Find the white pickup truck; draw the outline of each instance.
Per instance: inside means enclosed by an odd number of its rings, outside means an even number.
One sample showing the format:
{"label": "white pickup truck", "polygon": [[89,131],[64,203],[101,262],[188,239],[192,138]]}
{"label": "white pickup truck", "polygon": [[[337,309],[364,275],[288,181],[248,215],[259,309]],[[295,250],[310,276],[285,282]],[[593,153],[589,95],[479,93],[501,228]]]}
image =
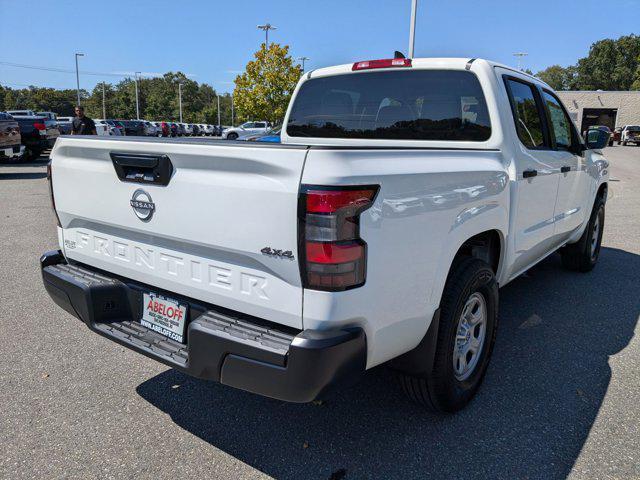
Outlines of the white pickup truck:
{"label": "white pickup truck", "polygon": [[52,152],[49,179],[58,224],[59,248],[40,258],[44,284],[53,300],[97,333],[188,374],[279,399],[304,403],[324,395],[332,386],[357,379],[365,370],[386,363],[399,372],[407,394],[415,401],[438,411],[457,411],[470,401],[482,381],[493,349],[498,317],[498,289],[556,250],[569,270],[590,271],[598,259],[603,229],[609,167],[601,152],[609,137],[596,129],[583,141],[556,94],[539,79],[507,67],[480,59],[392,59],[368,61],[310,71],[299,81],[284,121],[280,144],[191,139],[60,137]]}

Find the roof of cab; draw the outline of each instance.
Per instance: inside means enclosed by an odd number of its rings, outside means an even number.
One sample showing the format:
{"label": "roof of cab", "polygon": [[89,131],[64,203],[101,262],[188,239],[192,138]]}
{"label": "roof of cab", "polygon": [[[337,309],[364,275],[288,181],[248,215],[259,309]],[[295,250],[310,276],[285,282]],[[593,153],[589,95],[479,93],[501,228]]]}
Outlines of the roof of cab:
{"label": "roof of cab", "polygon": [[[411,68],[436,69],[465,69],[471,61],[471,68],[474,63],[483,63],[490,67],[499,67],[514,71],[519,74],[541,83],[545,83],[538,78],[509,66],[493,61],[480,58],[458,57],[448,57],[438,58],[435,57],[431,58],[413,58]],[[307,72],[305,75],[305,79],[342,74],[347,73],[351,73],[354,63],[345,64],[321,68]],[[359,73],[373,70],[363,70],[354,73]],[[408,67],[395,67],[401,69]]]}

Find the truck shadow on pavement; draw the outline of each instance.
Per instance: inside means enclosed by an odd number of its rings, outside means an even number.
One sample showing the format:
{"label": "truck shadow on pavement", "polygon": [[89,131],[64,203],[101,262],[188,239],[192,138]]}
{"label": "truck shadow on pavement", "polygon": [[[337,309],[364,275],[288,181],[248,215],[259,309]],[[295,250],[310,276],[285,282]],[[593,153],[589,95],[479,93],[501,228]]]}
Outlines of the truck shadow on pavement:
{"label": "truck shadow on pavement", "polygon": [[433,415],[406,401],[392,373],[384,368],[372,369],[358,385],[340,392],[322,404],[290,404],[268,399],[216,384],[193,379],[171,369],[139,385],[137,393],[171,417],[176,424],[241,461],[275,478],[523,478],[566,478],[584,444],[606,394],[611,377],[608,358],[625,348],[632,338],[640,310],[640,298],[633,290],[640,267],[640,255],[603,247],[599,264],[589,275],[564,271],[556,254],[501,290],[500,323],[495,351],[486,379],[476,399],[463,411],[455,415]]}
{"label": "truck shadow on pavement", "polygon": [[5,173],[0,170],[0,181],[5,180],[21,180],[38,179],[42,179],[47,177],[47,172],[13,172]]}

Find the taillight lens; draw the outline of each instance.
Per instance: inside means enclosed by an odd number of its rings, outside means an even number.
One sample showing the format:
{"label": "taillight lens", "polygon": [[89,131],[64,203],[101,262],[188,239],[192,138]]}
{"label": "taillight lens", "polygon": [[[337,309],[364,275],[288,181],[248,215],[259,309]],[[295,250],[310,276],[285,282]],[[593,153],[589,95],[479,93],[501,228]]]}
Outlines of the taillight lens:
{"label": "taillight lens", "polygon": [[340,291],[361,286],[366,282],[366,242],[360,238],[360,214],[372,206],[379,187],[378,185],[333,187],[307,185],[302,188],[300,201],[301,239],[300,257],[304,288],[329,291]]}
{"label": "taillight lens", "polygon": [[44,123],[40,122],[35,122],[33,125],[35,129],[39,130],[40,131],[46,130],[46,126]]}
{"label": "taillight lens", "polygon": [[54,196],[52,182],[52,172],[51,161],[47,165],[47,180],[49,188],[50,198],[51,203],[53,211],[55,215],[58,227],[61,227],[61,223],[57,213]]}

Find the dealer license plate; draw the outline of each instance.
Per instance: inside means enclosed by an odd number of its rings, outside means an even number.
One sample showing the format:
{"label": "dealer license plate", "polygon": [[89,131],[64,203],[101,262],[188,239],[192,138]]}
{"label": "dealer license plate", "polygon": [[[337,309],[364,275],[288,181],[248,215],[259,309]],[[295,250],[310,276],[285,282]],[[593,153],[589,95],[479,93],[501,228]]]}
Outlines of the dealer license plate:
{"label": "dealer license plate", "polygon": [[142,325],[178,342],[184,343],[184,334],[187,311],[187,306],[175,300],[159,295],[152,293],[144,293],[142,306],[143,314],[141,320]]}

